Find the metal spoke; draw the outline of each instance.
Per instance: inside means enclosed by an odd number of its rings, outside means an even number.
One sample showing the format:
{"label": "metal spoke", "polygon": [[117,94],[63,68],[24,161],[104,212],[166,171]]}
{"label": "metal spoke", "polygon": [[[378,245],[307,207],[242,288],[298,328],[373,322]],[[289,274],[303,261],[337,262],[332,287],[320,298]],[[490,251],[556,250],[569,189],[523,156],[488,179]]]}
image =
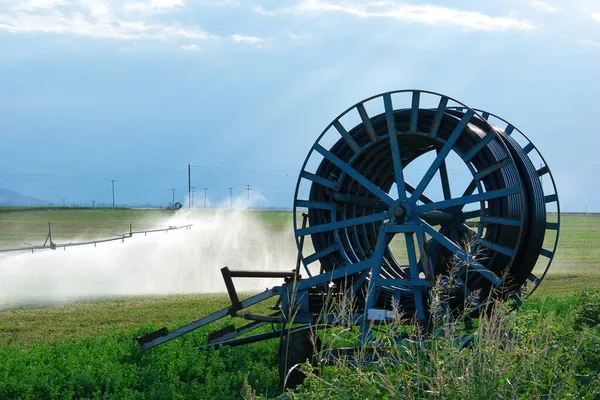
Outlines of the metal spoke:
{"label": "metal spoke", "polygon": [[[442,187],[444,198],[445,200],[452,199],[451,192],[446,164],[444,160],[440,166],[440,176]],[[437,152],[439,156],[439,149]]]}
{"label": "metal spoke", "polygon": [[507,157],[502,160],[478,172],[473,176],[474,180],[479,181],[493,173],[512,163],[511,157]]}
{"label": "metal spoke", "polygon": [[401,161],[400,151],[395,124],[394,112],[389,92],[383,96],[387,124],[393,163],[395,176],[398,195],[399,199],[406,199],[406,190],[404,186],[404,180],[402,160]]}
{"label": "metal spoke", "polygon": [[333,194],[333,200],[338,203],[349,204],[368,208],[373,209],[379,211],[384,211],[389,209],[389,205],[385,202],[381,200],[377,199],[370,198],[358,195],[338,193]]}
{"label": "metal spoke", "polygon": [[311,181],[326,187],[328,187],[336,191],[339,190],[339,184],[337,181],[333,181],[311,173],[303,170],[300,176]]}
{"label": "metal spoke", "polygon": [[359,104],[357,107],[357,110],[360,116],[371,142],[373,143],[377,142],[378,138],[378,137],[372,124],[369,117],[367,112],[363,104]]}
{"label": "metal spoke", "polygon": [[452,252],[457,258],[489,280],[495,285],[497,286],[501,283],[501,279],[498,277],[491,271],[486,268],[471,256],[463,249],[451,241],[425,222],[423,222],[425,231],[437,242]]}
{"label": "metal spoke", "polygon": [[360,148],[354,139],[343,126],[339,121],[340,120],[336,120],[332,123],[336,129],[345,140],[351,148],[355,154],[360,152]]}
{"label": "metal spoke", "polygon": [[418,116],[420,97],[420,92],[416,91],[412,95],[411,113],[409,127],[409,134],[416,134],[418,126]]}
{"label": "metal spoke", "polygon": [[305,200],[297,200],[296,202],[296,206],[298,207],[302,207],[316,209],[330,210],[334,210],[335,208],[335,204],[324,202],[316,202]]}
{"label": "metal spoke", "polygon": [[442,97],[440,100],[432,126],[430,134],[431,137],[436,137],[440,127],[445,110],[447,106],[448,102],[449,99],[446,97]]}
{"label": "metal spoke", "polygon": [[[422,194],[441,165],[458,140],[474,114],[473,110],[468,110],[465,114],[448,139],[442,148],[438,153],[435,159],[427,171],[418,185],[414,193],[412,194],[411,199],[416,196],[417,199]],[[415,204],[416,200],[414,200]]]}
{"label": "metal spoke", "polygon": [[478,153],[493,140],[496,136],[494,133],[487,133],[482,139],[465,154],[462,157],[465,162],[468,162]]}
{"label": "metal spoke", "polygon": [[[423,194],[421,194],[421,196],[419,198],[420,201],[426,204],[434,203],[432,202],[434,201],[427,196]],[[415,188],[407,182],[405,182],[405,185],[406,191],[412,194],[415,190]]]}
{"label": "metal spoke", "polygon": [[473,179],[465,190],[461,197],[469,196],[472,195],[475,190],[477,186],[477,182],[474,180]]}
{"label": "metal spoke", "polygon": [[481,242],[482,245],[492,250],[505,255],[512,257],[515,255],[515,250],[510,248],[493,243],[489,241],[482,239]]}
{"label": "metal spoke", "polygon": [[324,157],[362,185],[364,187],[376,196],[390,205],[394,204],[394,200],[380,188],[345,162],[327,150],[319,144],[316,144],[314,148],[318,152]]}
{"label": "metal spoke", "polygon": [[461,214],[461,218],[463,221],[471,218],[475,218],[484,215],[487,210],[485,209],[483,210],[476,210],[464,212]]}
{"label": "metal spoke", "polygon": [[418,216],[432,225],[439,225],[446,222],[451,222],[455,219],[454,215],[443,211],[433,210],[435,211],[428,211],[422,213]]}
{"label": "metal spoke", "polygon": [[512,188],[507,188],[495,190],[474,195],[468,196],[447,200],[417,206],[417,211],[422,212],[443,209],[458,206],[463,206],[467,204],[490,200],[520,193],[520,188],[516,187],[510,187]]}
{"label": "metal spoke", "polygon": [[304,258],[305,265],[307,265],[313,262],[334,252],[338,250],[338,248],[337,244],[334,244],[320,251],[308,256]]}
{"label": "metal spoke", "polygon": [[498,217],[487,216],[483,216],[479,219],[481,223],[489,223],[501,225],[512,226],[520,226],[522,222],[518,219],[514,219]]}
{"label": "metal spoke", "polygon": [[296,236],[304,236],[310,234],[320,233],[337,229],[341,229],[363,224],[378,222],[385,220],[389,218],[389,214],[386,212],[384,213],[372,214],[370,215],[347,219],[339,221],[318,225],[300,229],[296,231]]}

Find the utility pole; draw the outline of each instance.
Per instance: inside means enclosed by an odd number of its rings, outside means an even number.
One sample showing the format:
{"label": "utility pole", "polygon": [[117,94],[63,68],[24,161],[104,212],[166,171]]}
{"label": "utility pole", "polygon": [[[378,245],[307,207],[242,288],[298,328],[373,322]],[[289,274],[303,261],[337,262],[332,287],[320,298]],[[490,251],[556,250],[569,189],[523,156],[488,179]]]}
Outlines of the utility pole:
{"label": "utility pole", "polygon": [[112,184],[112,206],[114,209],[115,205],[115,197],[114,188],[114,184],[116,180],[112,180],[110,181]]}
{"label": "utility pole", "polygon": [[208,188],[204,188],[204,207],[206,210],[207,206],[207,192]]}
{"label": "utility pole", "polygon": [[173,191],[172,192],[172,203],[170,204],[174,205],[175,204],[174,199],[175,188],[174,190],[173,188],[169,190]]}
{"label": "utility pole", "polygon": [[195,191],[196,187],[191,187],[191,207],[192,209],[194,205],[195,195]]}
{"label": "utility pole", "polygon": [[192,206],[191,201],[192,203],[191,196],[191,167],[189,162],[188,165],[188,208],[192,208]]}
{"label": "utility pole", "polygon": [[67,206],[66,205],[65,200],[67,199],[64,198],[62,199],[63,203],[63,207]]}
{"label": "utility pole", "polygon": [[232,192],[233,188],[229,188],[230,194],[230,208],[233,209],[232,202]]}
{"label": "utility pole", "polygon": [[92,200],[92,208],[96,207],[95,206],[95,200]]}
{"label": "utility pole", "polygon": [[249,209],[249,200],[250,192],[251,190],[250,185],[246,185],[247,197],[247,209]]}

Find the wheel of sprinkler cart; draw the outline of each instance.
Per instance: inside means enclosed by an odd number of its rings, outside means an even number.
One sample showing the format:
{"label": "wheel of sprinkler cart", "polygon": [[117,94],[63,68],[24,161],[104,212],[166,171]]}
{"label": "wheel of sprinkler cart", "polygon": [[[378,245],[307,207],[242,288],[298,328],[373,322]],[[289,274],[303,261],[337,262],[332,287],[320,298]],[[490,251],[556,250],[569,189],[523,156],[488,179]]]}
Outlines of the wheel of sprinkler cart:
{"label": "wheel of sprinkler cart", "polygon": [[[350,107],[326,127],[312,147],[302,167],[295,191],[294,210],[295,237],[305,271],[311,277],[310,265],[320,262],[320,271],[329,271],[361,263],[372,264],[376,279],[384,282],[383,297],[400,302],[405,314],[414,314],[424,323],[427,317],[427,303],[430,289],[441,276],[452,275],[460,288],[455,303],[458,307],[476,290],[483,294],[479,304],[484,304],[492,288],[502,286],[504,293],[513,295],[530,276],[539,254],[552,257],[553,252],[542,249],[543,232],[539,232],[541,223],[545,227],[546,210],[540,203],[541,183],[529,182],[531,162],[525,150],[511,141],[510,134],[514,127],[508,123],[504,130],[491,125],[481,113],[447,96],[428,91],[402,90],[373,96]],[[458,156],[472,177],[469,185],[458,193],[453,188],[446,163],[452,155]],[[406,168],[433,151],[436,153],[415,186],[410,185],[405,179]],[[389,245],[397,233],[404,237],[407,265],[400,265],[392,253]],[[437,174],[443,195],[440,200],[430,198],[425,192]],[[296,215],[308,209],[309,227],[299,228]],[[313,248],[309,254],[304,254],[299,238],[311,236]],[[372,279],[364,274],[346,278],[358,283]],[[464,224],[473,218],[479,219],[475,230]],[[461,267],[453,272],[450,263]],[[544,201],[557,199],[556,193]]]}

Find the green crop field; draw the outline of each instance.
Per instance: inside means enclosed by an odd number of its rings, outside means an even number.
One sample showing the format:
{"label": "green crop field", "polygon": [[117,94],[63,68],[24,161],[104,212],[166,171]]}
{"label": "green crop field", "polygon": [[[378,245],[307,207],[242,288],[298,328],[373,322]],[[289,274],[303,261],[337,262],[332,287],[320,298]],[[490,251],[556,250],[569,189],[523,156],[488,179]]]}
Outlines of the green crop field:
{"label": "green crop field", "polygon": [[[175,328],[228,305],[228,296],[219,294],[129,297],[91,300],[68,304],[0,309],[0,398],[104,398],[126,399],[213,398],[274,398],[280,395],[277,371],[277,342],[269,341],[241,347],[199,352],[194,348],[206,342],[206,333],[229,324],[228,318],[207,329],[202,329],[145,353],[139,350],[133,338],[164,326]],[[449,347],[415,362],[423,368],[420,373],[404,366],[382,376],[378,369],[359,370],[348,367],[322,371],[321,378],[312,378],[296,393],[287,393],[288,398],[456,398],[466,397],[491,398],[598,398],[600,383],[600,215],[564,215],[562,221],[559,247],[551,270],[539,289],[517,313],[508,314],[506,325],[519,334],[510,344],[511,351],[496,353],[483,342],[469,351]],[[162,210],[62,209],[26,209],[0,208],[0,248],[43,243],[50,221],[55,242],[86,238],[101,238],[128,231],[130,222],[136,230],[168,225],[175,212]],[[256,212],[251,215],[270,232],[288,232],[292,230],[291,212]],[[476,355],[489,362],[484,369],[471,368],[458,373],[447,368],[461,369],[457,360],[467,364]],[[195,209],[192,220],[199,225],[206,212]],[[290,234],[283,245],[293,250],[295,244]],[[479,391],[467,395],[460,382]],[[402,257],[400,246],[395,243],[394,254]],[[412,386],[418,380],[423,386]],[[549,238],[545,247],[551,249]]]}

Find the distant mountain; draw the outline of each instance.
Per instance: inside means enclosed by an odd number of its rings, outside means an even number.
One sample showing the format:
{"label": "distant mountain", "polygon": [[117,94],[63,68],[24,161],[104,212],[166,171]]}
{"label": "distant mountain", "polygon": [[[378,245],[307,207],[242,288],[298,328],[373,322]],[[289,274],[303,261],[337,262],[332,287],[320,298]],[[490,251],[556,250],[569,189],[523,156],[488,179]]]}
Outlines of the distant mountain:
{"label": "distant mountain", "polygon": [[52,203],[38,198],[23,195],[14,191],[9,190],[5,189],[0,189],[0,206],[47,206],[52,205]]}

